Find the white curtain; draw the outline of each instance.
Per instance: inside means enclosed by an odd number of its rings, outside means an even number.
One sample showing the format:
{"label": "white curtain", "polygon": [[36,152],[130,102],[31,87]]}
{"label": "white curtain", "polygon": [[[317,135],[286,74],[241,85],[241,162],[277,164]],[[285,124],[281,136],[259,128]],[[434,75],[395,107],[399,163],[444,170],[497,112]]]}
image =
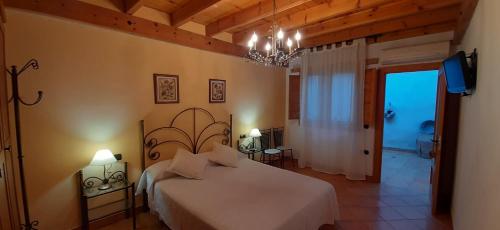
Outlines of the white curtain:
{"label": "white curtain", "polygon": [[350,45],[344,45],[339,48],[326,49],[314,52],[306,51],[302,58],[301,74],[302,78],[301,87],[301,123],[304,139],[304,148],[299,159],[299,165],[303,167],[307,166],[319,171],[335,174],[344,174],[348,179],[357,180],[364,180],[366,172],[366,157],[363,153],[364,135],[362,122],[363,88],[366,54],[366,45],[364,40],[356,40]]}

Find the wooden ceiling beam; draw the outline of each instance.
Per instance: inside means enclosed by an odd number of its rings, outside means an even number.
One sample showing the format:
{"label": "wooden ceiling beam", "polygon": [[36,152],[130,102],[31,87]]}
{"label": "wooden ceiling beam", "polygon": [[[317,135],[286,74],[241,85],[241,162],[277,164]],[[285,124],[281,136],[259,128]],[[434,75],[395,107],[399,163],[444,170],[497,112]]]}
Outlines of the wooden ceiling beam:
{"label": "wooden ceiling beam", "polygon": [[[448,7],[459,4],[462,0],[403,0],[375,7],[347,15],[338,17],[312,24],[306,26],[299,29],[303,35],[304,38],[317,36],[331,32],[339,31],[376,22],[398,18],[413,15],[430,10],[438,9]],[[249,35],[245,34],[235,33],[233,36],[233,43],[240,44],[244,44]],[[294,33],[295,27],[287,31],[290,33]]]}
{"label": "wooden ceiling beam", "polygon": [[211,6],[220,1],[221,0],[190,0],[185,4],[180,7],[173,12],[171,14],[171,25],[177,27],[178,27],[185,23],[189,21],[191,17],[205,9]]}
{"label": "wooden ceiling beam", "polygon": [[453,42],[456,45],[460,44],[464,36],[469,25],[471,19],[472,19],[474,12],[479,0],[463,0],[461,7],[460,15],[458,20],[457,27],[455,30],[455,35]]}
{"label": "wooden ceiling beam", "polygon": [[239,46],[231,43],[208,37],[145,19],[79,1],[71,0],[46,0],[42,1],[36,0],[5,0],[5,5],[9,7],[21,9],[65,18],[108,28],[137,35],[199,49],[214,52],[241,57],[246,55],[247,51],[245,47]]}
{"label": "wooden ceiling beam", "polygon": [[[277,24],[285,30],[299,27],[331,18],[348,14],[379,6],[386,3],[392,2],[395,0],[359,0],[355,1],[351,0],[337,0],[333,1],[326,1],[313,7],[288,14],[281,15],[277,19]],[[233,43],[239,44],[248,39],[254,31],[255,32],[261,35],[269,33],[268,31],[272,24],[271,19],[266,18],[266,21],[259,21],[260,23],[256,25],[234,33],[233,36]]]}
{"label": "wooden ceiling beam", "polygon": [[124,4],[124,12],[129,14],[131,15],[138,11],[144,4],[144,1],[142,0],[123,0]]}
{"label": "wooden ceiling beam", "polygon": [[311,36],[315,36],[327,33],[364,25],[380,21],[389,20],[416,14],[430,10],[439,9],[457,5],[462,1],[460,0],[406,0],[398,3],[386,5],[372,10],[368,10],[343,17],[326,21],[301,28],[304,38]]}
{"label": "wooden ceiling beam", "polygon": [[[1,23],[5,23],[6,21],[5,7],[4,2],[3,0],[0,0],[0,21]],[[3,25],[1,26],[3,27]],[[3,30],[3,28],[1,29]]]}
{"label": "wooden ceiling beam", "polygon": [[[367,37],[374,36],[378,36],[392,32],[408,30],[440,24],[446,24],[449,26],[451,22],[455,23],[459,13],[459,6],[457,6],[424,12],[419,14],[396,19],[372,23],[370,24],[347,29],[317,36],[306,39],[301,43],[305,47],[312,47],[320,45],[330,44],[343,41]],[[438,29],[426,28],[428,29],[420,29],[424,31],[434,31]],[[453,28],[449,28],[449,32],[453,30]]]}
{"label": "wooden ceiling beam", "polygon": [[126,12],[125,5],[125,3],[126,5],[125,0],[110,0],[108,1],[112,3],[112,5],[113,5],[118,9],[124,12]]}
{"label": "wooden ceiling beam", "polygon": [[[272,16],[273,12],[273,0],[264,0],[266,1],[261,1],[256,4],[229,15],[207,25],[206,26],[206,35],[211,36],[242,26],[247,25],[256,21]],[[276,12],[277,14],[296,8],[303,6],[310,3],[315,3],[319,0],[276,0]]]}

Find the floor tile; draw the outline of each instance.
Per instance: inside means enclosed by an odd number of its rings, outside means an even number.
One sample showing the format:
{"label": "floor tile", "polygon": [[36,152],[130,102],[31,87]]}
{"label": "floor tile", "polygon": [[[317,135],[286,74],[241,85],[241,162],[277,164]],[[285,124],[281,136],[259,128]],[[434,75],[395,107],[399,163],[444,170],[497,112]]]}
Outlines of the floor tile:
{"label": "floor tile", "polygon": [[388,206],[406,206],[408,205],[404,200],[397,196],[383,196],[381,197],[380,198],[381,202],[382,202]]}
{"label": "floor tile", "polygon": [[390,207],[383,207],[379,208],[379,216],[384,220],[399,220],[406,219],[403,215],[396,211],[394,208]]}
{"label": "floor tile", "polygon": [[[358,207],[347,207],[341,209],[341,216],[341,220],[346,221],[375,221],[381,219],[381,218],[378,213],[379,213],[379,209],[378,208]],[[343,210],[344,212],[343,214],[342,212]]]}
{"label": "floor tile", "polygon": [[407,219],[423,219],[428,217],[428,214],[423,212],[421,207],[413,206],[400,206],[396,207],[393,207],[396,211]]}
{"label": "floor tile", "polygon": [[361,222],[343,221],[339,223],[338,224],[338,229],[345,230],[394,230],[394,228],[388,223],[383,221]]}
{"label": "floor tile", "polygon": [[396,221],[389,221],[388,223],[396,230],[421,230],[419,227],[418,221],[414,220],[400,220]]}

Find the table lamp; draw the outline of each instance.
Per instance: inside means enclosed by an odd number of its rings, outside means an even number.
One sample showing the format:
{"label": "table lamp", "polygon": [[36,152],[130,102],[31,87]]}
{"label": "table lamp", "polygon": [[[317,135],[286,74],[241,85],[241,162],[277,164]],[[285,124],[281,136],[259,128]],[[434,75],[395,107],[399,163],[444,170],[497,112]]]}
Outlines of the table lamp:
{"label": "table lamp", "polygon": [[258,128],[255,128],[251,129],[251,130],[249,134],[249,136],[253,138],[253,146],[255,150],[256,148],[255,143],[255,139],[256,137],[260,137],[262,136]]}
{"label": "table lamp", "polygon": [[102,183],[98,188],[100,190],[105,190],[111,188],[111,184],[109,184],[109,178],[106,177],[106,165],[108,165],[117,162],[117,161],[112,152],[108,149],[102,149],[97,151],[92,160],[90,164],[90,165],[97,166],[103,166],[104,170],[104,174],[103,175],[104,177]]}

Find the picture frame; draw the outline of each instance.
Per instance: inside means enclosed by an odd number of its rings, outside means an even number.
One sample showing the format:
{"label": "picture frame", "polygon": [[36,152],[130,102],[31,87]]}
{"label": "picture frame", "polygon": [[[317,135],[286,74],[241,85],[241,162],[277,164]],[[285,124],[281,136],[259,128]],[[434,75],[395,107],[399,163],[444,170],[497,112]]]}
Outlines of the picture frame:
{"label": "picture frame", "polygon": [[154,92],[155,104],[166,104],[179,103],[179,76],[177,75],[157,74],[153,74],[154,84]]}
{"label": "picture frame", "polygon": [[226,101],[226,82],[225,80],[217,79],[209,79],[209,103],[225,103]]}

